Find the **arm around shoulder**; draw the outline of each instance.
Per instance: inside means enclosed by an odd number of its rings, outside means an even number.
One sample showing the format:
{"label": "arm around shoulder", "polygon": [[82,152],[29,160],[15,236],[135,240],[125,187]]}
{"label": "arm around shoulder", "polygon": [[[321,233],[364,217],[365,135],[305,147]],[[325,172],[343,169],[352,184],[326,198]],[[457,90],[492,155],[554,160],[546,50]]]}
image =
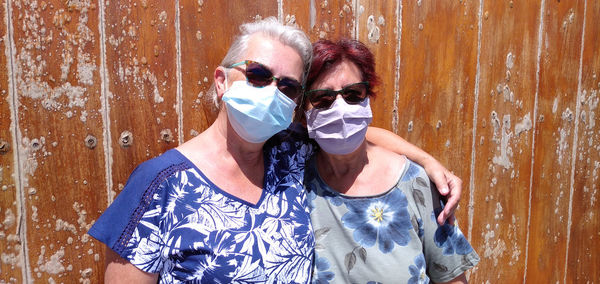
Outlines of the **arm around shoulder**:
{"label": "arm around shoulder", "polygon": [[410,143],[401,137],[385,129],[374,127],[369,127],[366,136],[367,141],[392,151],[406,156],[411,160],[423,166],[429,177],[437,187],[440,194],[447,197],[447,204],[443,211],[438,218],[438,223],[443,224],[447,220],[454,225],[454,212],[458,206],[462,190],[462,180],[447,169],[438,161],[432,156],[418,147]]}
{"label": "arm around shoulder", "polygon": [[410,159],[422,165],[430,159],[428,158],[432,158],[429,154],[418,147],[410,143],[401,137],[390,131],[381,128],[369,126],[367,131],[366,140],[372,143],[385,148],[389,150],[406,156]]}
{"label": "arm around shoulder", "polygon": [[155,274],[142,271],[126,260],[122,258],[115,252],[107,247],[106,252],[106,257],[107,267],[106,267],[104,283],[157,283],[158,278],[158,274]]}

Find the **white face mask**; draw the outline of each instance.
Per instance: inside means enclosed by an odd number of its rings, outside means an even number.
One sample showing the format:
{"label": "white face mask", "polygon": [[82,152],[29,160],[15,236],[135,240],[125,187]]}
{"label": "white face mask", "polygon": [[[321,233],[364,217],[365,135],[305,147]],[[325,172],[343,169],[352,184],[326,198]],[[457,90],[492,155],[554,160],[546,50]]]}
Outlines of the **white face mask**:
{"label": "white face mask", "polygon": [[347,104],[343,98],[338,97],[329,109],[318,109],[314,108],[305,112],[307,120],[307,125],[309,137],[315,139],[321,148],[327,153],[340,155],[352,153],[361,145],[364,140],[368,126],[372,120],[372,114],[368,97],[358,105]]}

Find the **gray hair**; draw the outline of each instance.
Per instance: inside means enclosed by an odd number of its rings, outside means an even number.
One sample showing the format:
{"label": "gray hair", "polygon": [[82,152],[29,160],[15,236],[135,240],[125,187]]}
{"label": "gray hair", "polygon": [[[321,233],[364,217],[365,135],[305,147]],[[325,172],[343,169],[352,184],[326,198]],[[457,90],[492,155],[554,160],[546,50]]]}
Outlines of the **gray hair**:
{"label": "gray hair", "polygon": [[[243,24],[239,28],[241,33],[235,39],[220,65],[226,67],[245,59],[244,57],[248,47],[248,43],[252,35],[260,33],[269,37],[277,40],[285,45],[289,46],[296,50],[300,56],[303,63],[302,84],[304,85],[310,66],[312,58],[312,45],[309,38],[303,31],[296,27],[282,24],[274,17],[269,17],[265,19]],[[214,103],[218,106],[217,95],[213,85],[209,91],[212,93]]]}

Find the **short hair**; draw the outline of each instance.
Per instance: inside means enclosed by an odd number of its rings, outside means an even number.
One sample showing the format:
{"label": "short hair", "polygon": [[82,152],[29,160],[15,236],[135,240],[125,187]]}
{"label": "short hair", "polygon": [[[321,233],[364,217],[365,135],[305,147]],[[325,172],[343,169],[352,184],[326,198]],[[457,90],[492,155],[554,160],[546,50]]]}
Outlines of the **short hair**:
{"label": "short hair", "polygon": [[[278,41],[294,49],[300,55],[303,65],[303,71],[301,79],[304,86],[308,71],[309,71],[312,58],[312,46],[309,38],[303,31],[296,27],[282,24],[274,17],[269,17],[264,19],[239,25],[240,33],[235,39],[220,65],[226,67],[238,62],[247,59],[243,58],[248,48],[248,43],[251,37],[256,34],[262,34]],[[216,105],[218,105],[216,93],[213,86],[211,89],[213,95],[213,99]]]}
{"label": "short hair", "polygon": [[379,79],[375,71],[375,63],[374,56],[367,46],[360,41],[348,39],[342,39],[336,42],[328,40],[319,40],[313,44],[313,58],[310,70],[307,77],[306,83],[307,91],[320,75],[331,69],[334,64],[346,59],[355,64],[361,72],[361,80],[369,83],[369,87],[367,93],[370,97],[376,97],[373,88],[379,84]]}

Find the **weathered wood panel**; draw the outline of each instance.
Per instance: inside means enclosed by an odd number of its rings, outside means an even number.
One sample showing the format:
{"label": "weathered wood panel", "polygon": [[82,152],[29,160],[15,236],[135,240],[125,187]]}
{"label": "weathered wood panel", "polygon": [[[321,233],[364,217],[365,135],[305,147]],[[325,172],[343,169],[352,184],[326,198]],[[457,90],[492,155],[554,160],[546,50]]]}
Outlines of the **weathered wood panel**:
{"label": "weathered wood panel", "polygon": [[[573,140],[575,129],[575,118],[583,21],[584,17],[584,1],[546,1],[542,11],[543,16],[539,68],[539,90],[537,94],[537,111],[532,113],[526,122],[528,127],[535,124],[532,188],[527,255],[528,255],[526,280],[535,283],[555,283],[564,279],[564,273],[569,217],[569,206],[572,165]],[[548,216],[552,216],[552,222],[548,222]]]}
{"label": "weathered wood panel", "polygon": [[283,16],[283,22],[287,24],[296,24],[307,33],[312,42],[321,39],[337,40],[341,38],[355,38],[355,24],[356,13],[354,5],[354,1],[346,0],[335,1],[319,0],[296,1],[290,0],[284,0],[282,4]]}
{"label": "weathered wood panel", "polygon": [[210,126],[216,117],[217,112],[212,93],[208,91],[214,80],[213,72],[224,57],[235,36],[239,33],[239,25],[253,20],[259,17],[264,18],[271,16],[277,17],[278,6],[276,1],[263,1],[257,2],[239,1],[200,1],[186,0],[181,2],[181,50],[183,97],[182,101],[183,125],[183,136],[186,140],[198,134]]}
{"label": "weathered wood panel", "polygon": [[540,3],[533,1],[485,1],[483,5],[482,18],[480,60],[480,75],[478,105],[476,110],[477,124],[473,126],[476,132],[474,166],[474,206],[472,220],[472,243],[482,259],[477,271],[471,276],[474,282],[495,282],[514,283],[522,282],[526,266],[525,261],[529,207],[532,149],[531,117],[534,112],[537,64],[538,39],[540,20]]}
{"label": "weathered wood panel", "polygon": [[[401,43],[399,56],[400,72],[397,87],[398,98],[396,103],[398,111],[396,124],[398,134],[431,153],[463,179],[465,187],[462,206],[468,205],[469,193],[466,187],[470,177],[471,153],[475,83],[477,64],[478,3],[470,1],[409,1],[402,3]],[[459,217],[463,232],[468,233],[468,210],[459,210]],[[390,73],[383,70],[384,75]]]}
{"label": "weathered wood panel", "polygon": [[177,58],[175,20],[176,22],[175,2],[169,1],[107,1],[103,10],[106,18],[102,28],[105,32],[106,72],[109,120],[107,127],[110,135],[108,153],[111,159],[111,184],[109,201],[122,189],[129,175],[136,165],[177,145],[179,138],[177,90]]}
{"label": "weathered wood panel", "polygon": [[398,65],[400,58],[396,55],[399,48],[399,3],[392,1],[380,2],[382,1],[359,1],[360,8],[361,13],[358,14],[357,27],[358,32],[357,39],[367,45],[376,57],[376,71],[380,78],[380,85],[375,89],[377,96],[370,101],[372,111],[374,116],[372,125],[388,129],[393,129],[397,120],[398,110],[394,108],[397,107],[397,98],[396,87],[398,71]]}
{"label": "weathered wood panel", "polygon": [[[96,1],[21,0],[1,2],[4,19],[0,28],[0,120],[0,140],[10,143],[9,151],[0,153],[0,282],[18,283],[39,282],[102,282],[104,266],[104,247],[84,233],[119,191],[135,166],[206,129],[217,113],[208,91],[215,70],[242,23],[259,17],[278,16],[283,23],[298,24],[312,39],[349,37],[363,41],[373,49],[382,83],[373,105],[376,125],[395,131],[439,158],[465,181],[459,221],[483,261],[469,276],[472,283],[538,282],[593,283],[600,279],[597,249],[599,245],[598,194],[600,163],[600,136],[598,113],[600,98],[600,43],[595,39],[600,32],[600,2],[585,0],[563,1],[368,1],[282,0],[258,1]],[[129,141],[120,135],[129,130]]]}
{"label": "weathered wood panel", "polygon": [[[101,254],[103,248],[96,245],[86,233],[96,215],[87,213],[102,211],[106,204],[90,196],[102,196],[96,189],[105,187],[102,117],[100,95],[100,78],[99,74],[100,58],[97,5],[89,1],[75,2],[56,1],[52,3],[32,1],[12,1],[10,15],[12,22],[14,49],[12,54],[17,114],[17,123],[15,127],[17,142],[14,149],[18,152],[20,189],[22,193],[20,203],[24,216],[18,226],[27,234],[24,265],[27,272],[18,282],[38,282],[88,281],[97,276],[98,267],[102,267]],[[88,136],[96,137],[97,145],[85,144],[92,140]]]}
{"label": "weathered wood panel", "polygon": [[24,261],[22,235],[19,234],[19,230],[21,215],[21,206],[20,189],[17,184],[18,172],[15,162],[17,155],[15,151],[16,139],[15,127],[14,94],[9,83],[11,73],[9,71],[11,58],[6,56],[11,54],[11,39],[8,29],[10,25],[6,1],[1,1],[0,14],[3,19],[0,23],[0,50],[5,52],[0,52],[0,255],[0,282],[13,283],[18,282],[23,276]]}
{"label": "weathered wood panel", "polygon": [[576,139],[572,142],[576,149],[573,159],[574,171],[571,188],[572,194],[570,237],[568,244],[568,254],[565,279],[569,283],[598,283],[600,279],[600,256],[598,248],[600,247],[600,192],[600,110],[599,106],[600,98],[600,42],[598,38],[600,31],[600,1],[587,0],[586,2],[585,15],[579,12],[576,16],[577,21],[584,21],[584,44],[581,56],[580,86],[578,92],[578,102],[575,127]]}

